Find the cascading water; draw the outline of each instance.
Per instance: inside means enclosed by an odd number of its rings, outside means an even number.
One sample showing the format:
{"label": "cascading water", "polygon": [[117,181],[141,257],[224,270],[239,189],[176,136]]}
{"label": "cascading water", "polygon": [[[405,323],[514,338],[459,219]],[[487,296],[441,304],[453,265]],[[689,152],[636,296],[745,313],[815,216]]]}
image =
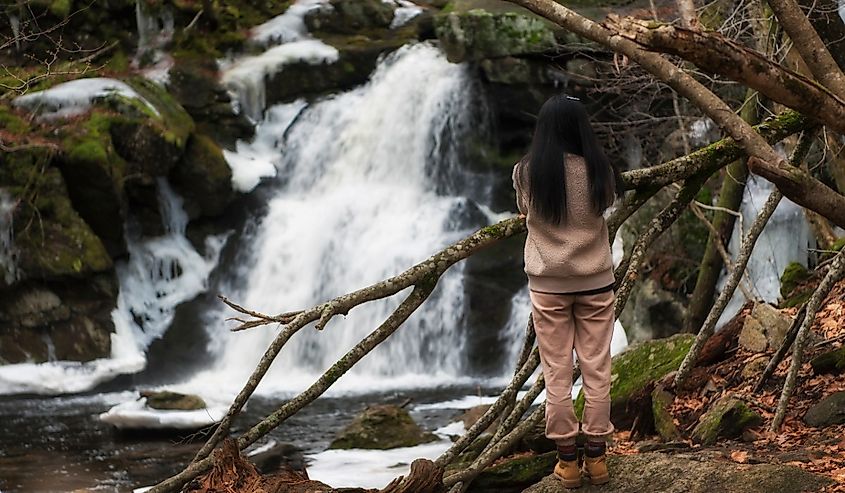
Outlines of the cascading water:
{"label": "cascading water", "polygon": [[0,394],[23,393],[58,394],[84,391],[119,374],[137,372],[144,368],[146,361],[146,349],[153,340],[161,336],[170,324],[176,306],[205,290],[208,275],[215,266],[225,238],[213,236],[206,241],[206,255],[200,255],[191,245],[185,236],[187,217],[182,208],[182,202],[163,179],[158,182],[159,197],[166,234],[157,238],[141,239],[130,232],[127,236],[129,260],[117,267],[120,290],[116,309],[111,313],[116,329],[111,338],[111,357],[84,363],[61,361],[39,364],[17,364],[0,366]]}
{"label": "cascading water", "polygon": [[138,48],[133,63],[134,68],[144,67],[142,72],[144,76],[161,84],[166,84],[169,78],[169,71],[173,64],[173,58],[162,49],[171,41],[175,31],[174,14],[169,6],[159,6],[155,11],[151,8],[150,4],[142,0],[136,0],[136,20],[138,35]]}
{"label": "cascading water", "polygon": [[[469,232],[458,216],[468,202],[464,197],[437,195],[438,168],[454,166],[454,148],[473,113],[472,82],[465,67],[448,63],[437,48],[424,43],[404,47],[381,63],[366,86],[306,107],[300,102],[270,108],[251,145],[240,147],[238,153],[277,164],[282,179],[242,263],[244,284],[228,293],[242,305],[270,313],[305,307],[394,275]],[[452,382],[464,374],[463,359],[465,341],[460,330],[464,303],[460,264],[444,276],[433,297],[393,337],[358,364],[340,383],[341,388],[373,390],[373,386],[421,386],[435,382]],[[289,391],[302,388],[387,317],[400,299],[390,299],[355,308],[344,320],[339,317],[321,334],[309,328],[294,337],[278,357],[263,389]],[[232,335],[216,330],[210,334],[217,360],[213,368],[195,377],[195,382],[214,381],[217,389],[225,381],[234,389],[239,388],[277,332],[270,329],[261,329]]]}
{"label": "cascading water", "polygon": [[[801,207],[784,197],[779,204],[760,236],[748,264],[745,277],[742,282],[757,299],[768,302],[776,302],[780,296],[780,277],[787,265],[792,262],[798,262],[806,266],[808,259],[808,248],[812,238],[806,218]],[[747,232],[774,187],[771,183],[755,176],[750,176],[747,182],[740,211],[741,217],[735,224],[734,231],[728,250],[734,259],[739,250],[741,239]],[[718,327],[730,320],[740,309],[747,300],[741,290],[737,289],[719,321]],[[726,280],[727,275],[723,275],[719,283],[720,289]]]}

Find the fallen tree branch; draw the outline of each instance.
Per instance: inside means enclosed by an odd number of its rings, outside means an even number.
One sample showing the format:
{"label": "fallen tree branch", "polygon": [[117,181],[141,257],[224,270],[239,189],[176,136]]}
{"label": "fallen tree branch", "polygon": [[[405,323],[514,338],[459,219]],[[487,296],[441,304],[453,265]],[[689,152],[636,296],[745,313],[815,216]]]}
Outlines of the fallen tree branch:
{"label": "fallen tree branch", "polygon": [[755,90],[771,99],[806,115],[811,115],[839,133],[845,134],[845,101],[829,89],[804,76],[785,67],[757,52],[716,32],[704,31],[639,19],[610,15],[604,25],[645,49],[679,56],[706,71],[724,76]]}
{"label": "fallen tree branch", "polygon": [[[396,331],[399,327],[429,296],[436,285],[436,276],[426,282],[420,282],[409,295],[380,326],[351,349],[324,373],[307,389],[292,399],[285,402],[282,406],[241,435],[238,441],[238,448],[244,449],[281,424],[288,418],[319,397],[338,379],[367,354]],[[208,456],[193,462],[181,472],[154,486],[148,491],[152,493],[173,492],[177,491],[186,483],[211,467],[213,460]]]}
{"label": "fallen tree branch", "polygon": [[799,329],[803,323],[805,317],[807,305],[805,301],[793,319],[791,325],[779,347],[767,364],[758,381],[754,388],[754,392],[759,394],[762,390],[766,383],[785,356],[795,340]]}

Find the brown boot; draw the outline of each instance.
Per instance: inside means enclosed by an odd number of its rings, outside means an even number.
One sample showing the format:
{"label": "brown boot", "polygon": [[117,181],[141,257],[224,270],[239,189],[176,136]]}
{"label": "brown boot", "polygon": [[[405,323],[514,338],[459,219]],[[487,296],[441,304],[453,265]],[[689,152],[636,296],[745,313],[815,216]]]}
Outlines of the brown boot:
{"label": "brown boot", "polygon": [[567,461],[559,459],[554,469],[554,475],[560,479],[564,487],[569,489],[581,487],[581,472],[578,466],[578,460]]}
{"label": "brown boot", "polygon": [[594,457],[584,456],[584,473],[592,485],[597,485],[605,484],[609,482],[609,475],[606,460],[606,454],[599,455],[601,456]]}

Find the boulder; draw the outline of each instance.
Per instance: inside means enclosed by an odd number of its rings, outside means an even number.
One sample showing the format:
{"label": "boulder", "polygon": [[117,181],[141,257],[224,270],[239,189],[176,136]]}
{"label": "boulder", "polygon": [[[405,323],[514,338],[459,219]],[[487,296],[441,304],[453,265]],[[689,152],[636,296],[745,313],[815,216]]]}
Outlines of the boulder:
{"label": "boulder", "polygon": [[808,425],[819,428],[839,424],[845,423],[845,391],[839,391],[825,397],[811,407],[805,415],[804,420]]}
{"label": "boulder", "polygon": [[480,493],[489,492],[519,492],[535,483],[548,474],[553,468],[557,460],[556,452],[550,452],[540,455],[528,455],[507,460],[486,469],[475,479],[467,491]]}
{"label": "boulder", "polygon": [[[657,452],[628,455],[612,455],[608,457],[608,466],[611,472],[611,483],[599,486],[585,485],[575,491],[582,493],[633,493],[652,492],[675,493],[704,493],[720,491],[729,491],[733,493],[754,493],[772,491],[783,493],[794,493],[820,491],[833,482],[829,478],[809,472],[795,466],[776,464],[736,464],[731,462],[714,460],[704,460],[692,454],[669,455]],[[548,475],[535,485],[525,489],[523,493],[564,493],[569,492],[555,476]]]}
{"label": "boulder", "polygon": [[171,181],[174,187],[185,201],[184,206],[190,218],[195,218],[201,216],[214,216],[222,214],[234,197],[231,181],[232,176],[231,169],[226,161],[220,148],[209,136],[194,133],[189,140],[184,154],[181,160],[171,173]]}
{"label": "boulder", "polygon": [[555,33],[550,23],[524,9],[511,8],[499,0],[452,0],[435,19],[435,32],[449,60],[455,63],[516,55],[536,54],[553,51],[557,45]]}
{"label": "boulder", "polygon": [[[468,429],[478,421],[491,406],[492,405],[487,404],[483,405],[479,405],[468,409],[456,418],[463,423],[465,428]],[[498,418],[484,431],[491,432],[495,430],[501,420],[502,419]]]}
{"label": "boulder", "polygon": [[666,390],[662,385],[657,385],[652,393],[652,411],[655,430],[664,441],[670,442],[679,439],[681,435],[672,415],[669,410],[670,407],[674,401],[674,395]]}
{"label": "boulder", "polygon": [[810,363],[815,374],[833,373],[837,374],[845,372],[845,346],[820,354],[811,359]]}
{"label": "boulder", "polygon": [[[678,368],[689,349],[694,338],[692,334],[680,334],[667,338],[643,342],[632,346],[622,353],[615,356],[612,361],[611,385],[611,420],[618,429],[629,429],[640,412],[640,399],[647,400],[651,392],[650,385]],[[581,415],[583,411],[584,397],[583,390],[575,401],[576,414]]]}
{"label": "boulder", "polygon": [[413,420],[405,409],[394,405],[375,405],[367,408],[329,444],[329,449],[387,449],[413,446],[437,440],[436,436],[421,429]]}
{"label": "boulder", "polygon": [[740,436],[745,429],[762,423],[762,417],[747,406],[744,402],[732,397],[723,397],[712,404],[708,410],[699,418],[699,422],[693,430],[691,436],[694,441],[706,445],[712,445],[719,437],[732,438]]}
{"label": "boulder", "polygon": [[620,317],[620,321],[624,326],[633,339],[644,340],[665,337],[678,333],[682,327],[686,314],[686,308],[678,295],[662,288],[654,279],[645,279],[640,283],[638,283],[631,295],[625,309]]}
{"label": "boulder", "polygon": [[342,0],[331,0],[327,3],[305,15],[305,23],[310,32],[323,31],[345,34],[356,34],[363,30],[375,28],[388,28],[393,21],[395,6],[380,0],[358,0],[354,1]]}
{"label": "boulder", "polygon": [[205,401],[199,396],[168,391],[141,391],[140,396],[146,399],[146,405],[152,409],[163,410],[174,410],[187,411],[203,409],[207,407]]}
{"label": "boulder", "polygon": [[743,327],[739,335],[739,346],[754,352],[763,352],[769,349],[776,349],[780,346],[788,331],[793,318],[767,303],[756,303],[750,313],[745,319]]}

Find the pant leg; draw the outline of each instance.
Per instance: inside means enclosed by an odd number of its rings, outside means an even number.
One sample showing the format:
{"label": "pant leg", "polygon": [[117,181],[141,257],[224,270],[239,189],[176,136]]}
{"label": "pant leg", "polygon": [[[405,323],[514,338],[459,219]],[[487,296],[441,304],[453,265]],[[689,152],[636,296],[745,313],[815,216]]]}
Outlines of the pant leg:
{"label": "pant leg", "polygon": [[549,294],[530,291],[535,332],[541,358],[546,388],[546,436],[560,445],[573,445],[578,432],[578,424],[574,411],[571,397],[573,365],[573,349],[575,329],[573,323],[572,306],[575,297],[570,295]]}
{"label": "pant leg", "polygon": [[615,431],[610,419],[611,356],[610,349],[614,323],[614,306],[615,296],[612,290],[604,293],[576,296],[573,306],[575,328],[574,345],[581,371],[585,398],[585,405],[582,421],[582,428],[587,437],[604,437]]}

